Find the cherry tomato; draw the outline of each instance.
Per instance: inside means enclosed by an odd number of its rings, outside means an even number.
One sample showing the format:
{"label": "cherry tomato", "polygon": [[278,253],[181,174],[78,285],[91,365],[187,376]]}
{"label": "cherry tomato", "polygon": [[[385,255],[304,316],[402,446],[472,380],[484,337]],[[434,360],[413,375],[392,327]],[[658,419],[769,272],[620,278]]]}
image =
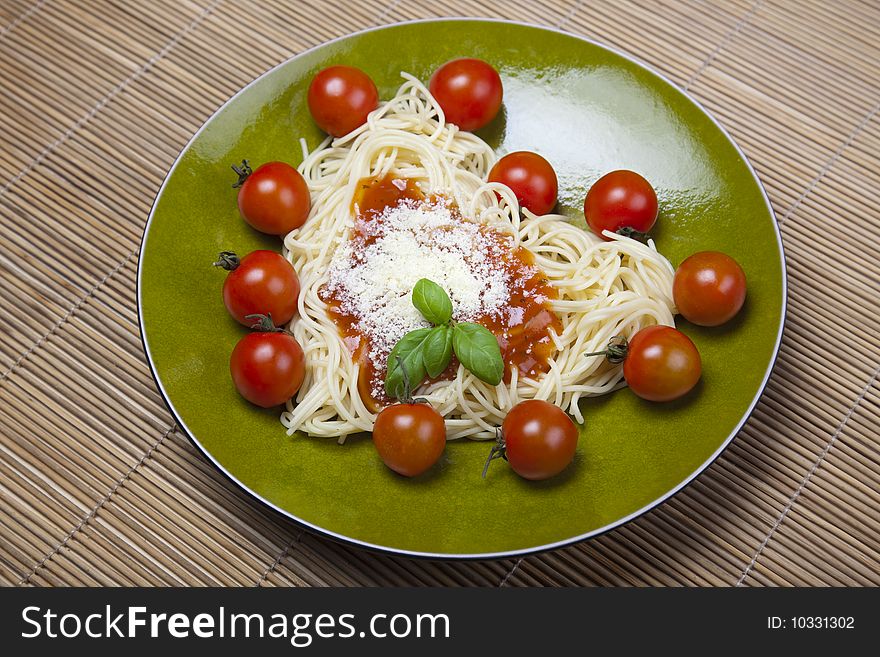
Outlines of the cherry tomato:
{"label": "cherry tomato", "polygon": [[512,469],[521,477],[532,480],[541,480],[554,476],[566,468],[573,459],[578,439],[578,431],[576,425],[562,409],[548,402],[540,400],[528,400],[519,403],[509,411],[502,425],[502,431],[507,459]]}
{"label": "cherry tomato", "polygon": [[584,205],[584,215],[591,229],[598,235],[606,239],[602,234],[603,230],[615,232],[622,228],[627,227],[639,232],[646,233],[653,227],[658,215],[658,203],[655,191],[647,180],[635,172],[626,170],[617,170],[604,175],[592,185],[587,194]]}
{"label": "cherry tomato", "polygon": [[446,432],[443,417],[427,403],[399,403],[384,408],[379,414],[374,424],[373,433],[373,441],[381,459],[389,468],[402,475],[410,477],[418,475],[424,472],[437,462],[444,450],[446,442]]}
{"label": "cherry tomato", "polygon": [[623,374],[631,390],[638,396],[651,401],[669,401],[683,396],[695,386],[701,375],[701,359],[693,342],[686,335],[673,328],[659,325],[645,328],[639,331],[629,342],[627,354],[623,366]]}
{"label": "cherry tomato", "polygon": [[261,407],[268,408],[282,404],[292,397],[301,387],[305,373],[305,361],[303,351],[299,344],[291,335],[281,332],[256,332],[245,335],[236,345],[230,357],[230,369],[233,381],[239,393],[250,402]]}
{"label": "cherry tomato", "polygon": [[317,73],[309,86],[307,102],[311,114],[318,126],[324,131],[335,137],[346,135],[365,123],[370,112],[377,108],[379,99],[376,85],[366,73],[355,67],[336,65],[324,69]]}
{"label": "cherry tomato", "polygon": [[556,204],[558,187],[557,177],[550,163],[544,158],[536,153],[525,151],[517,151],[504,156],[491,168],[488,178],[489,182],[499,182],[508,186],[514,193],[521,206],[538,215],[544,215],[550,212]]}
{"label": "cherry tomato", "polygon": [[311,203],[308,187],[301,174],[290,165],[282,162],[269,162],[250,172],[245,171],[246,177],[240,185],[238,195],[238,205],[241,215],[249,225],[261,232],[273,235],[284,235],[294,229],[302,226],[308,217]]}
{"label": "cherry tomato", "polygon": [[462,58],[449,61],[435,71],[429,82],[429,90],[444,111],[446,122],[456,124],[461,130],[472,131],[485,126],[496,116],[501,106],[503,93],[502,84],[499,74],[491,65],[480,59]]}
{"label": "cherry tomato", "polygon": [[738,313],[744,302],[746,294],[746,280],[744,272],[734,259],[723,253],[711,251],[703,251],[695,254],[684,260],[676,271],[673,284],[673,297],[679,312],[692,323],[703,326],[718,326],[728,321]]}
{"label": "cherry tomato", "polygon": [[291,320],[297,311],[297,302],[301,287],[298,277],[291,263],[276,252],[267,250],[256,250],[240,260],[231,252],[221,253],[219,262],[215,264],[231,271],[223,284],[223,299],[229,313],[240,323],[250,327],[254,322],[246,316],[256,314],[271,315],[272,320],[278,324],[285,324]]}

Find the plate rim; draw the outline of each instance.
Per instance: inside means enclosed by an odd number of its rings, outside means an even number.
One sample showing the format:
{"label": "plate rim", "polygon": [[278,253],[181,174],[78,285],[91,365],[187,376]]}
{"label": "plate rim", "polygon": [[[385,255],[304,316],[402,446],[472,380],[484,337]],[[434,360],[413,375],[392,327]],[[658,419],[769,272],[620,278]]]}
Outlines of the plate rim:
{"label": "plate rim", "polygon": [[[522,557],[570,546],[602,535],[625,525],[666,502],[689,485],[710,466],[728,447],[751,416],[765,390],[777,360],[786,322],[788,296],[787,263],[778,220],[766,191],[751,162],[723,125],[686,90],[660,72],[631,54],[593,39],[555,27],[508,19],[458,16],[424,18],[374,26],[342,35],[315,45],[291,56],[268,69],[245,85],[216,108],[180,150],[164,177],[151,206],[138,250],[137,282],[136,293],[139,333],[150,372],[164,403],[174,418],[175,424],[200,453],[226,478],[251,498],[301,527],[342,543],[380,553],[419,559],[455,561],[483,560]],[[320,48],[352,37],[405,25],[445,22],[484,22],[505,24],[538,29],[576,39],[618,55],[660,79],[681,95],[711,121],[734,148],[757,184],[770,216],[776,238],[781,268],[781,302],[779,326],[771,357],[757,392],[740,420],[717,449],[677,485],[657,498],[624,517],[590,531],[557,541],[536,546],[504,551],[477,553],[446,553],[403,549],[362,540],[341,534],[303,519],[273,503],[240,481],[220,463],[199,441],[183,421],[162,384],[150,351],[143,320],[142,283],[143,255],[156,208],[168,182],[184,155],[213,119],[236,99],[264,78],[290,63]]]}

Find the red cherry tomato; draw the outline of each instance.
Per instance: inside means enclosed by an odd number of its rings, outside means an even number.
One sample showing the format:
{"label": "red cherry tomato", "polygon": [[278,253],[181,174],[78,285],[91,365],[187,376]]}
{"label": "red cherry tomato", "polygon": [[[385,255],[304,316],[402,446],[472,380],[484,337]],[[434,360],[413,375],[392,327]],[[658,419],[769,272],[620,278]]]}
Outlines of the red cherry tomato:
{"label": "red cherry tomato", "polygon": [[692,323],[703,326],[718,326],[728,321],[738,313],[744,302],[746,294],[746,280],[744,272],[736,261],[728,255],[718,252],[707,251],[694,254],[682,262],[675,274],[673,285],[673,297],[679,312]]}
{"label": "red cherry tomato", "polygon": [[499,182],[508,186],[514,193],[521,206],[538,215],[548,214],[556,204],[558,187],[557,177],[550,163],[544,158],[536,153],[525,151],[517,151],[504,156],[491,169],[488,178],[489,182]]}
{"label": "red cherry tomato", "polygon": [[457,125],[461,130],[472,131],[485,126],[496,116],[501,106],[503,93],[502,84],[499,74],[491,65],[480,59],[462,58],[449,61],[437,69],[429,81],[429,91],[443,110],[447,122]]}
{"label": "red cherry tomato", "polygon": [[695,386],[701,375],[701,359],[693,342],[685,335],[674,328],[658,325],[642,329],[629,341],[627,353],[623,366],[623,374],[631,390],[638,396],[651,401],[669,401],[683,396]]}
{"label": "red cherry tomato", "polygon": [[310,206],[310,196],[307,184],[300,173],[290,165],[282,162],[268,162],[248,174],[239,187],[238,204],[240,212],[245,221],[255,229],[261,232],[273,235],[284,235],[294,229],[302,226],[308,217]]}
{"label": "red cherry tomato", "polygon": [[240,394],[251,403],[266,408],[283,404],[295,394],[301,386],[305,375],[305,364],[304,353],[298,342],[290,334],[278,332],[256,332],[247,334],[236,344],[230,359],[230,370],[234,384]]}
{"label": "red cherry tomato", "polygon": [[638,232],[647,233],[653,226],[658,216],[658,203],[655,191],[647,180],[635,172],[626,170],[617,170],[606,174],[594,183],[587,193],[584,206],[584,214],[590,228],[598,235],[606,239],[602,234],[603,229],[616,233],[620,228],[628,227]]}
{"label": "red cherry tomato", "polygon": [[373,442],[383,462],[390,468],[401,475],[412,477],[424,472],[437,462],[444,450],[446,442],[446,432],[443,417],[427,403],[399,403],[384,408],[379,414],[374,424],[373,433]]}
{"label": "red cherry tomato", "polygon": [[256,250],[238,261],[236,255],[229,252],[223,252],[217,264],[231,270],[223,284],[223,297],[227,310],[238,322],[249,327],[255,322],[246,316],[258,314],[270,315],[274,323],[281,325],[291,321],[297,310],[297,303],[300,291],[300,282],[292,264],[276,252],[267,250]]}
{"label": "red cherry tomato", "polygon": [[576,425],[562,409],[548,402],[540,400],[527,400],[516,405],[508,413],[501,427],[507,459],[512,469],[521,477],[532,480],[541,480],[554,476],[566,468],[573,459],[578,439],[578,431]]}
{"label": "red cherry tomato", "polygon": [[379,96],[376,86],[372,79],[360,69],[348,66],[336,65],[321,70],[313,79],[309,87],[307,100],[310,113],[319,127],[324,131],[335,137],[346,135],[366,122],[368,114],[378,107]]}

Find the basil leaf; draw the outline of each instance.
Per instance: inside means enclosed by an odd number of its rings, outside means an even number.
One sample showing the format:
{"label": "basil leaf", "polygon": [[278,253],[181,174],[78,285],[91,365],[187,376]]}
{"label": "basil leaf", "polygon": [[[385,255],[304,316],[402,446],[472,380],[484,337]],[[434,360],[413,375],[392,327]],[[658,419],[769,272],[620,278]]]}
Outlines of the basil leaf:
{"label": "basil leaf", "polygon": [[478,378],[492,385],[497,385],[503,379],[504,365],[499,346],[495,337],[489,330],[479,324],[471,323],[456,323],[453,329],[453,347],[456,355],[463,365]]}
{"label": "basil leaf", "polygon": [[452,351],[452,341],[453,329],[445,325],[433,328],[423,344],[423,360],[428,376],[432,378],[437,376],[445,370],[451,361]]}
{"label": "basil leaf", "polygon": [[431,332],[432,328],[421,328],[410,332],[404,335],[393,348],[388,357],[385,384],[386,393],[393,398],[401,399],[405,398],[422,383],[426,375],[426,371],[423,359],[422,348],[426,339]]}
{"label": "basil leaf", "polygon": [[452,316],[452,304],[448,295],[441,286],[428,279],[423,278],[416,283],[412,292],[412,301],[414,305],[428,321],[435,325],[440,325],[448,323]]}

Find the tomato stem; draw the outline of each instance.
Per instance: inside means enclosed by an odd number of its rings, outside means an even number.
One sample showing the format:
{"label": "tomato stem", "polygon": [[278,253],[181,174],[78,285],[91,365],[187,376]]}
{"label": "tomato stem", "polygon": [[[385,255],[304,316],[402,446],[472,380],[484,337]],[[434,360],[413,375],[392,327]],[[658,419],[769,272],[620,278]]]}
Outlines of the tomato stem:
{"label": "tomato stem", "polygon": [[219,254],[218,261],[213,263],[213,266],[220,267],[228,271],[234,271],[240,264],[240,259],[234,252],[228,251],[224,251]]}
{"label": "tomato stem", "polygon": [[427,398],[422,397],[412,398],[412,391],[410,387],[410,380],[408,371],[401,356],[396,355],[396,360],[401,371],[401,375],[403,382],[404,394],[397,397],[398,402],[405,404],[430,404]]}
{"label": "tomato stem", "polygon": [[244,319],[255,320],[255,323],[251,325],[251,328],[257,331],[264,332],[287,332],[283,329],[275,326],[270,313],[264,314],[254,314],[246,315]]}
{"label": "tomato stem", "polygon": [[253,172],[246,159],[243,159],[241,165],[232,165],[232,169],[238,176],[238,181],[231,186],[234,188],[240,188],[246,180]]}
{"label": "tomato stem", "polygon": [[506,450],[506,445],[501,428],[496,429],[496,441],[492,448],[486,461],[482,473],[482,479],[486,477],[490,463],[497,458],[502,458],[507,461]]}
{"label": "tomato stem", "polygon": [[412,403],[412,399],[410,387],[410,381],[407,369],[401,356],[397,355],[396,359],[401,372],[401,376],[403,381],[403,387],[404,395],[398,398],[399,402],[407,404]]}
{"label": "tomato stem", "polygon": [[[403,388],[404,394],[397,398],[400,403],[407,404],[412,404],[417,402],[411,395],[410,380],[408,371],[401,356],[397,355],[396,359],[401,372],[401,376],[403,381]],[[419,402],[426,401],[421,398],[420,397]]]}
{"label": "tomato stem", "polygon": [[625,336],[621,335],[617,335],[610,339],[605,350],[597,352],[593,352],[584,354],[585,357],[596,356],[605,356],[608,361],[613,364],[618,364],[624,361],[628,352],[628,342]]}
{"label": "tomato stem", "polygon": [[650,237],[649,233],[638,231],[631,227],[627,226],[623,226],[615,232],[619,235],[643,242],[647,242]]}

